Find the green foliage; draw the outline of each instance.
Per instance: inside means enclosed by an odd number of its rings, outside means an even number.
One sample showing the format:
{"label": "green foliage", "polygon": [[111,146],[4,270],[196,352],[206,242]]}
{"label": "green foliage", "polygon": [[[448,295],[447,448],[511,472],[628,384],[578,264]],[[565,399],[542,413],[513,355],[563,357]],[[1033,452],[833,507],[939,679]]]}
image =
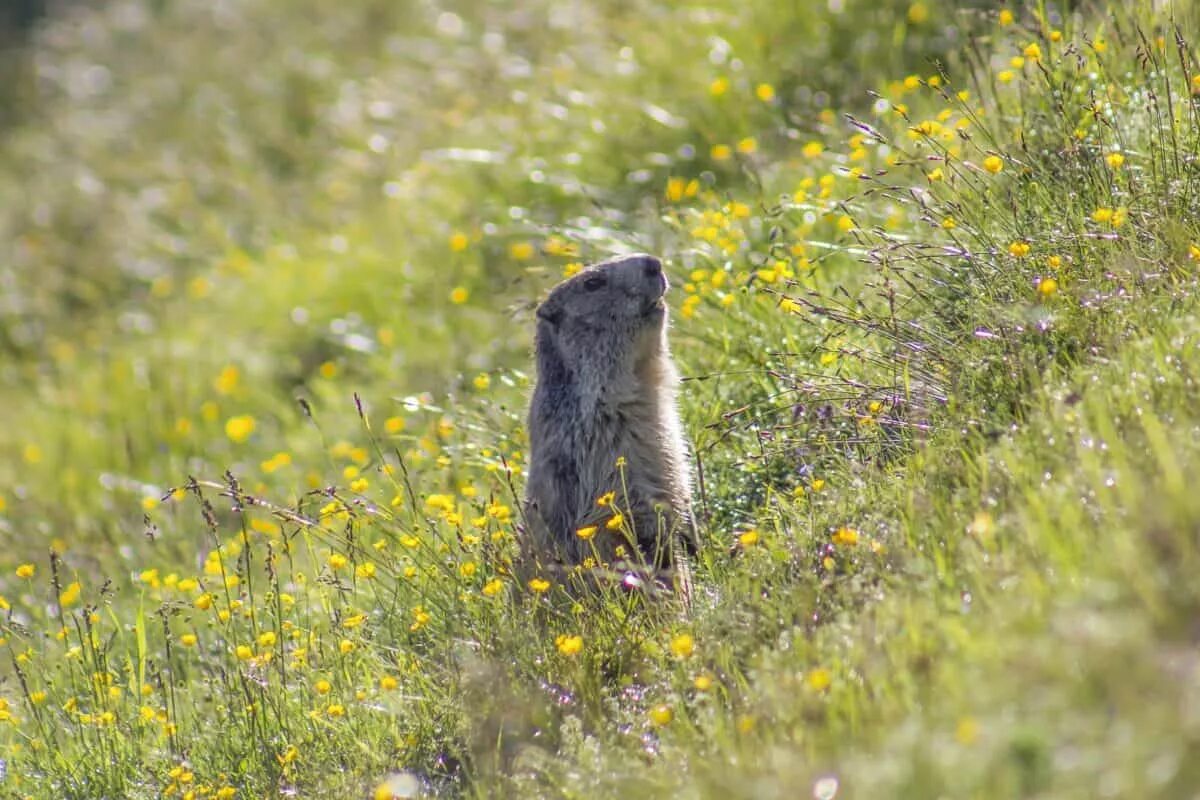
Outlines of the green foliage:
{"label": "green foliage", "polygon": [[[24,53],[27,101],[0,141],[0,238],[12,244],[0,288],[0,402],[11,422],[0,431],[0,744],[6,797],[484,796],[1191,796],[1200,784],[1194,646],[1199,406],[1200,310],[1194,297],[1200,237],[1194,155],[1200,148],[1193,21],[1137,9],[1103,17],[1031,7],[982,13],[931,3],[740,4],[736,10],[651,2],[441,7],[386,2],[131,3],[59,12]],[[603,583],[582,598],[548,576],[520,583],[511,574],[520,529],[531,308],[542,290],[585,260],[637,247],[666,254],[673,284],[673,346],[686,378],[680,400],[697,459],[697,510],[705,536],[690,610]]]}

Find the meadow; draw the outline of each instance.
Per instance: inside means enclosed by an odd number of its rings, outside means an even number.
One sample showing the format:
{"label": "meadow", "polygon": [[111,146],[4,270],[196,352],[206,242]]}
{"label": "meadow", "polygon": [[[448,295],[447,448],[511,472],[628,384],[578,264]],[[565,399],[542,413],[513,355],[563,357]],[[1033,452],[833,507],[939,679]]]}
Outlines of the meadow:
{"label": "meadow", "polygon": [[[55,9],[6,60],[0,147],[0,796],[25,798],[792,797],[1194,797],[1200,788],[1200,390],[1200,59],[1200,15],[1191,3],[960,5],[939,0],[524,3],[283,0],[120,0]],[[550,577],[516,580],[534,305],[550,286],[594,260],[639,249],[665,258],[683,419],[693,451],[701,537],[690,610],[613,589],[578,597]]]}

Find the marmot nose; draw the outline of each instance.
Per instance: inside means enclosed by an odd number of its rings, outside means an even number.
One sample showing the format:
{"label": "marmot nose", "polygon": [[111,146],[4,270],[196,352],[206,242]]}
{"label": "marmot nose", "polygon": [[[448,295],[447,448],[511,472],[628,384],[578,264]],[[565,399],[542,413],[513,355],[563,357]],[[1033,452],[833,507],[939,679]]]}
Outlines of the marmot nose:
{"label": "marmot nose", "polygon": [[642,267],[645,277],[654,278],[662,275],[662,264],[660,260],[652,256],[642,256]]}

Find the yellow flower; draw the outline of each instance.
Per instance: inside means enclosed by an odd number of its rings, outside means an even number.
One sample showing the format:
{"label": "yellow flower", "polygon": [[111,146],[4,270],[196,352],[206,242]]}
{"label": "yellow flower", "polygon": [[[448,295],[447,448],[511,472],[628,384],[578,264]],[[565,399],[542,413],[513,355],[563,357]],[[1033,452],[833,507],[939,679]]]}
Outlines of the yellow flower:
{"label": "yellow flower", "polygon": [[345,618],[342,622],[342,628],[352,629],[361,626],[369,616],[365,613],[361,613]]}
{"label": "yellow flower", "polygon": [[250,415],[240,415],[229,418],[225,424],[225,433],[230,440],[236,443],[243,443],[248,439],[255,430],[256,424],[254,417]]}
{"label": "yellow flower", "polygon": [[725,94],[729,87],[729,80],[724,77],[718,77],[711,82],[709,86],[710,94],[715,97],[719,97]]}
{"label": "yellow flower", "polygon": [[1044,277],[1039,283],[1037,288],[1043,297],[1049,297],[1055,294],[1058,289],[1058,284],[1057,280],[1051,277]]}
{"label": "yellow flower", "polygon": [[809,687],[815,691],[822,691],[826,689],[831,685],[832,677],[829,671],[823,668],[818,668],[809,672],[806,681]]}
{"label": "yellow flower", "polygon": [[1101,224],[1108,223],[1111,221],[1115,213],[1113,209],[1105,207],[1095,209],[1091,216],[1094,221]]}
{"label": "yellow flower", "polygon": [[746,137],[738,141],[737,146],[738,152],[747,155],[752,154],[757,151],[758,146],[757,141],[754,137]]}
{"label": "yellow flower", "polygon": [[200,610],[209,610],[213,604],[213,598],[211,594],[205,593],[197,597],[193,603],[196,608]]}
{"label": "yellow flower", "polygon": [[605,527],[610,530],[616,530],[621,528],[624,523],[624,517],[622,513],[618,511],[605,523]]}
{"label": "yellow flower", "polygon": [[534,578],[529,581],[528,586],[533,592],[541,594],[547,592],[551,586],[550,582],[540,578]]}
{"label": "yellow flower", "polygon": [[273,647],[278,639],[274,631],[267,631],[260,634],[257,639],[257,642],[260,647],[266,648]]}
{"label": "yellow flower", "polygon": [[1123,154],[1114,152],[1107,155],[1105,159],[1109,167],[1113,169],[1118,169],[1122,167],[1125,161]]}
{"label": "yellow flower", "polygon": [[670,649],[674,656],[681,659],[685,659],[689,658],[693,655],[695,647],[694,637],[687,633],[682,633],[673,637],[670,643]]}
{"label": "yellow flower", "polygon": [[336,571],[343,568],[347,565],[348,561],[347,557],[339,553],[331,553],[327,561],[330,568]]}
{"label": "yellow flower", "polygon": [[999,13],[998,21],[1001,26],[1008,26],[1014,23],[1014,15],[1009,9],[1002,9]]}
{"label": "yellow flower", "polygon": [[399,684],[397,679],[393,676],[385,675],[379,679],[379,685],[382,690],[389,691],[395,690]]}
{"label": "yellow flower", "polygon": [[761,83],[756,86],[755,93],[759,100],[765,103],[771,103],[775,98],[776,94],[773,86],[767,83]]}
{"label": "yellow flower", "polygon": [[196,646],[198,639],[197,635],[192,633],[188,633],[180,635],[180,643],[185,647],[192,647]]}
{"label": "yellow flower", "polygon": [[341,717],[345,715],[345,707],[341,704],[334,703],[327,706],[326,710],[326,714],[331,717]]}
{"label": "yellow flower", "polygon": [[1020,241],[1014,241],[1009,245],[1008,250],[1011,255],[1017,258],[1021,258],[1029,254],[1031,248],[1028,243]]}
{"label": "yellow flower", "polygon": [[33,577],[36,571],[35,565],[30,563],[20,564],[16,569],[16,576],[20,578],[27,579]]}
{"label": "yellow flower", "polygon": [[760,537],[758,531],[753,529],[741,533],[737,535],[737,538],[739,545],[745,548],[751,547],[755,545],[759,542]]}
{"label": "yellow flower", "polygon": [[1200,245],[1191,242],[1188,247],[1188,258],[1193,261],[1200,261]]}
{"label": "yellow flower", "polygon": [[997,79],[1002,83],[1010,83],[1015,77],[1014,73],[1010,70],[1003,70],[997,74]]}
{"label": "yellow flower", "polygon": [[365,562],[358,565],[355,570],[356,577],[363,579],[370,579],[374,577],[376,573],[376,565],[372,562]]}
{"label": "yellow flower", "polygon": [[732,149],[729,145],[719,144],[712,147],[710,151],[711,158],[715,161],[721,161],[728,160],[732,154]]}
{"label": "yellow flower", "polygon": [[405,422],[403,418],[394,416],[387,419],[384,424],[385,430],[388,434],[394,435],[403,431],[405,427]]}
{"label": "yellow flower", "polygon": [[573,262],[566,264],[563,268],[563,277],[568,278],[578,274],[583,268],[583,264],[580,262]]}
{"label": "yellow flower", "polygon": [[228,395],[232,394],[237,390],[240,380],[240,372],[237,366],[233,365],[227,365],[222,370],[214,381],[214,388],[217,393],[221,395]]}
{"label": "yellow flower", "polygon": [[651,709],[648,713],[648,717],[651,723],[657,727],[663,727],[671,723],[673,719],[673,711],[667,704],[660,704]]}
{"label": "yellow flower", "polygon": [[466,249],[469,244],[469,240],[466,234],[460,232],[456,232],[449,237],[449,247],[454,252],[460,252]]}
{"label": "yellow flower", "polygon": [[1035,42],[1029,44],[1022,50],[1025,57],[1032,61],[1040,61],[1042,54],[1040,46]]}
{"label": "yellow flower", "polygon": [[952,216],[948,216],[943,219],[941,223],[941,227],[946,230],[951,230],[957,227],[957,224],[955,220]]}
{"label": "yellow flower", "polygon": [[909,6],[907,13],[907,18],[910,23],[916,25],[922,24],[928,20],[930,14],[928,6],[922,2],[916,2]]}
{"label": "yellow flower", "polygon": [[955,738],[960,744],[967,745],[973,744],[977,740],[979,733],[979,725],[977,721],[970,717],[964,717],[957,722],[955,732]]}
{"label": "yellow flower", "polygon": [[76,581],[69,584],[65,590],[60,594],[59,601],[61,606],[65,608],[73,605],[78,601],[81,591],[80,582]]}
{"label": "yellow flower", "polygon": [[482,594],[488,597],[492,597],[500,593],[503,589],[503,581],[498,578],[493,578],[484,585],[481,590]]}
{"label": "yellow flower", "polygon": [[314,683],[313,687],[317,694],[322,695],[326,695],[331,691],[332,687],[331,683],[325,679],[319,679]]}
{"label": "yellow flower", "polygon": [[560,653],[566,656],[574,656],[581,652],[583,645],[583,638],[579,635],[569,635],[563,634],[556,637],[555,643],[557,648]]}
{"label": "yellow flower", "polygon": [[356,647],[355,643],[348,639],[343,639],[339,641],[338,649],[340,653],[344,655],[348,654],[353,651]]}
{"label": "yellow flower", "polygon": [[712,688],[713,680],[711,676],[706,673],[703,673],[694,678],[693,685],[696,690],[700,692],[707,692]]}
{"label": "yellow flower", "polygon": [[824,147],[822,143],[818,141],[809,141],[802,147],[801,152],[804,157],[811,159],[815,158],[821,155],[824,150]]}
{"label": "yellow flower", "polygon": [[336,377],[337,371],[337,364],[327,361],[321,364],[318,369],[318,372],[321,377],[328,380]]}
{"label": "yellow flower", "polygon": [[582,540],[586,541],[593,538],[598,529],[596,525],[582,527],[576,530],[576,535]]}
{"label": "yellow flower", "polygon": [[612,504],[615,499],[615,491],[610,491],[600,496],[596,502],[599,507],[606,507]]}
{"label": "yellow flower", "polygon": [[1057,269],[1061,266],[1062,260],[1061,256],[1056,255],[1052,255],[1046,258],[1046,262],[1047,266],[1052,269]]}
{"label": "yellow flower", "polygon": [[1102,38],[1097,38],[1092,42],[1092,46],[1095,52],[1099,54],[1105,53],[1107,49],[1107,42]]}
{"label": "yellow flower", "polygon": [[235,650],[236,655],[239,660],[250,660],[253,656],[253,649],[247,645],[238,645]]}
{"label": "yellow flower", "polygon": [[835,544],[846,546],[853,546],[857,544],[859,536],[857,531],[848,527],[841,527],[832,534],[832,539]]}
{"label": "yellow flower", "polygon": [[1004,162],[999,156],[991,155],[984,159],[983,166],[985,170],[992,174],[996,174],[1002,171],[1004,167]]}
{"label": "yellow flower", "polygon": [[490,376],[485,373],[479,373],[473,380],[473,384],[476,389],[480,391],[484,391],[490,387]]}
{"label": "yellow flower", "polygon": [[460,286],[454,288],[449,295],[450,302],[457,305],[461,305],[467,302],[469,298],[469,291],[465,288]]}

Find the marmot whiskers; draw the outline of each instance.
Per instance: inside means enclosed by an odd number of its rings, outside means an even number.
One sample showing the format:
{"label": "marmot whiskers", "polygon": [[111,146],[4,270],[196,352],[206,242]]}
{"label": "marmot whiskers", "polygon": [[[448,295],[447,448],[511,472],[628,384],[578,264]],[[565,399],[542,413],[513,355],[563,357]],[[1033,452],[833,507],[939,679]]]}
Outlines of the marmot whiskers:
{"label": "marmot whiskers", "polygon": [[667,344],[666,280],[660,260],[648,255],[632,255],[591,266],[557,286],[537,309],[536,349],[537,381],[529,413],[530,467],[526,491],[524,557],[541,568],[570,567],[594,558],[629,576],[642,566],[653,568],[656,578],[675,578],[686,594],[690,581],[685,554],[695,549],[696,537],[690,510],[691,493],[687,458],[674,397],[678,378]]}

